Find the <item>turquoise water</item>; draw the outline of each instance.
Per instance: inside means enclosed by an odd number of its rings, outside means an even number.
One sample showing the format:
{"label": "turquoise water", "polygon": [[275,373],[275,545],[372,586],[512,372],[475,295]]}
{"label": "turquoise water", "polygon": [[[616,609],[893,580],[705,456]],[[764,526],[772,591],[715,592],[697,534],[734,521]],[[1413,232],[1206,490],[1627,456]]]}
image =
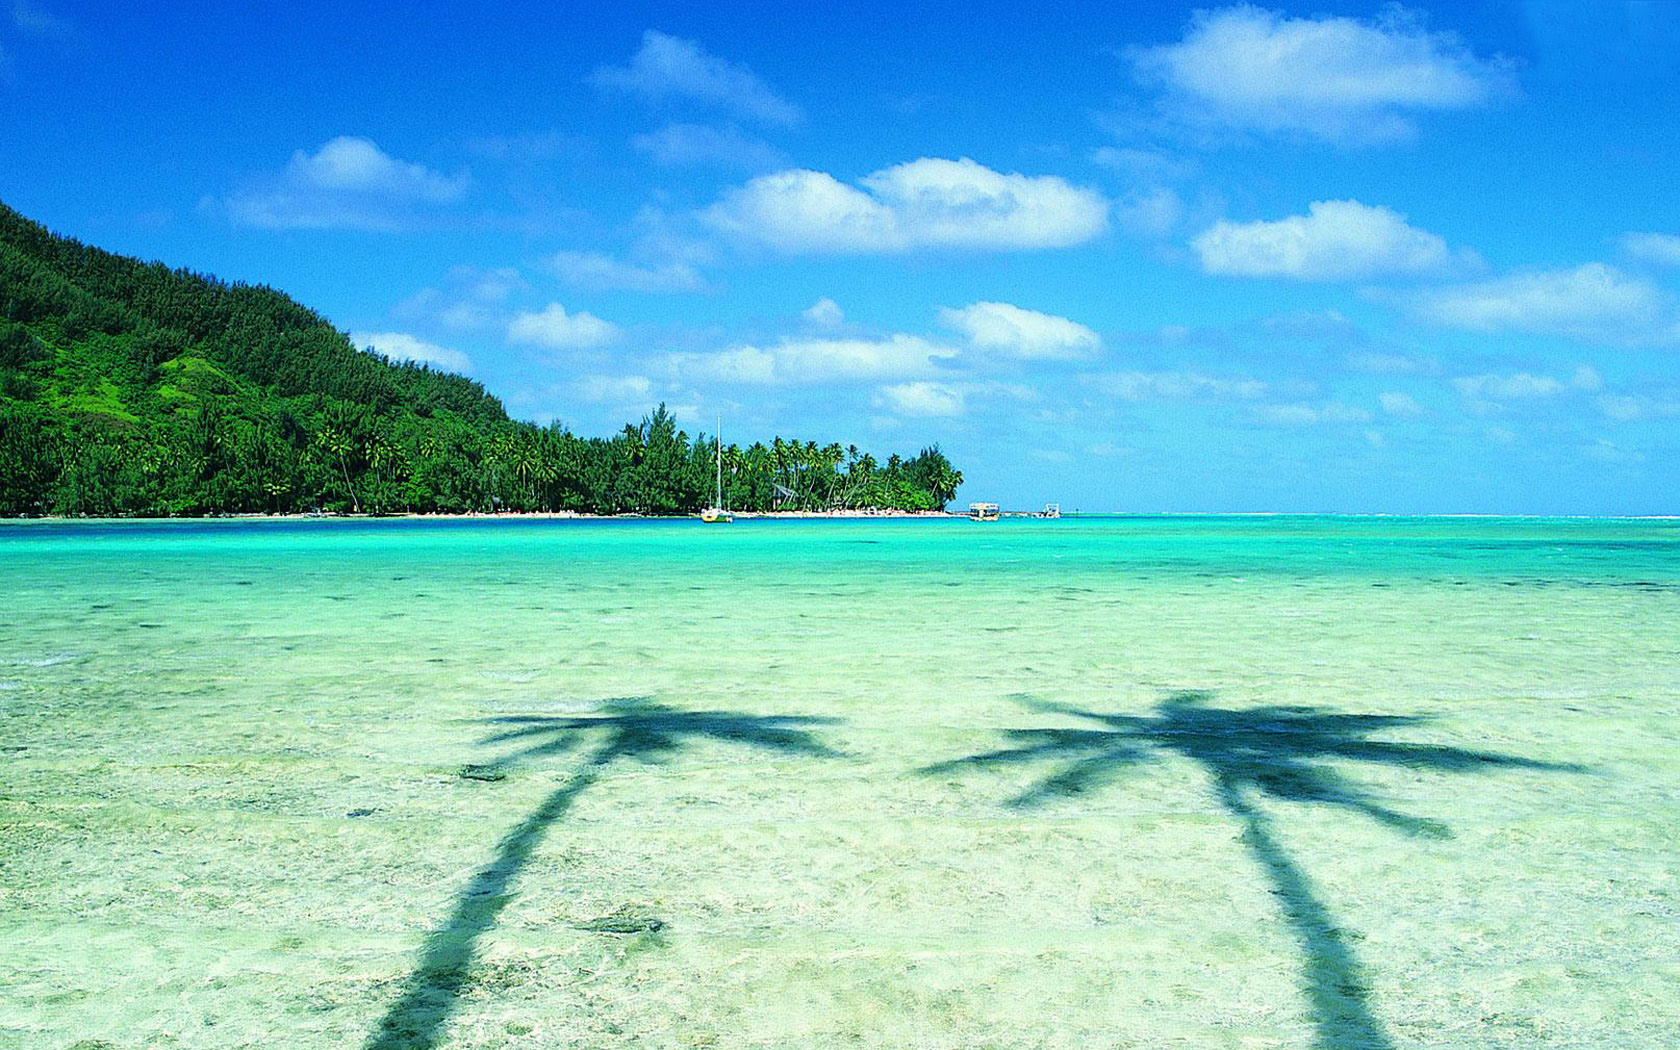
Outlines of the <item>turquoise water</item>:
{"label": "turquoise water", "polygon": [[743,521],[723,529],[684,522],[463,521],[0,525],[0,1046],[14,1047],[784,1047],[1656,1047],[1680,1034],[1680,523],[1660,521],[1276,518],[1152,518],[1043,521]]}

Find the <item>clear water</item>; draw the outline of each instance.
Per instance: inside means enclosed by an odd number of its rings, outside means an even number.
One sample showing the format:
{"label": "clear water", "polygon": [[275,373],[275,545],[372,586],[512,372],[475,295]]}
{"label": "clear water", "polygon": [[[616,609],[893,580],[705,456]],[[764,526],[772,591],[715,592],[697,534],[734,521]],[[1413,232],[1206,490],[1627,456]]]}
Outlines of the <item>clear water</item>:
{"label": "clear water", "polygon": [[969,522],[349,522],[5,525],[0,540],[0,1047],[579,1047],[1158,1048],[1660,1047],[1680,1039],[1680,522],[1468,519],[1190,518]]}

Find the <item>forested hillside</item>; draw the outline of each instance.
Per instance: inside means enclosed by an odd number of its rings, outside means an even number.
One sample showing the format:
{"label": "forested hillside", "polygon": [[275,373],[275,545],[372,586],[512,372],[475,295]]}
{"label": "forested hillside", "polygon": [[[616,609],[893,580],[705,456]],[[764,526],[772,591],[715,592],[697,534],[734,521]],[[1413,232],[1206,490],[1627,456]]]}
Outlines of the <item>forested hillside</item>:
{"label": "forested hillside", "polygon": [[[242,285],[109,253],[56,235],[0,203],[0,515],[178,516],[246,512],[427,512],[572,510],[599,513],[686,514],[710,502],[715,454],[707,439],[682,433],[662,407],[608,439],[510,421],[501,402],[470,379],[358,350],[324,318],[271,288]],[[962,477],[937,448],[882,463],[856,449],[777,438],[772,444],[724,448],[726,503],[740,510],[863,508],[933,509],[949,501]]]}

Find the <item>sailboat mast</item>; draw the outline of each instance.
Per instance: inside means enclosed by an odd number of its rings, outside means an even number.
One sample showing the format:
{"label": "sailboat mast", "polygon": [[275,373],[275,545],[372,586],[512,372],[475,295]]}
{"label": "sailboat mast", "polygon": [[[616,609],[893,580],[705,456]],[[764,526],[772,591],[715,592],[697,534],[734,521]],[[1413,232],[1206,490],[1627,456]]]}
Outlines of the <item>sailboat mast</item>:
{"label": "sailboat mast", "polygon": [[718,418],[717,438],[715,506],[722,509],[721,490],[721,413]]}

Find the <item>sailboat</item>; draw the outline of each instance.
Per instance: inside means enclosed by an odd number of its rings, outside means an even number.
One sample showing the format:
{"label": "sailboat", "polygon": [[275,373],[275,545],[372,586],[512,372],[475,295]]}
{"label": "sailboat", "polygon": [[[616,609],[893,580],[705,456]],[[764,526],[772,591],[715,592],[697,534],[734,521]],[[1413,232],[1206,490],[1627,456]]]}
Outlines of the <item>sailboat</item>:
{"label": "sailboat", "polygon": [[721,484],[722,459],[721,454],[721,415],[718,422],[716,461],[716,485],[713,505],[702,510],[700,515],[702,522],[712,524],[733,522],[732,516],[723,506]]}

